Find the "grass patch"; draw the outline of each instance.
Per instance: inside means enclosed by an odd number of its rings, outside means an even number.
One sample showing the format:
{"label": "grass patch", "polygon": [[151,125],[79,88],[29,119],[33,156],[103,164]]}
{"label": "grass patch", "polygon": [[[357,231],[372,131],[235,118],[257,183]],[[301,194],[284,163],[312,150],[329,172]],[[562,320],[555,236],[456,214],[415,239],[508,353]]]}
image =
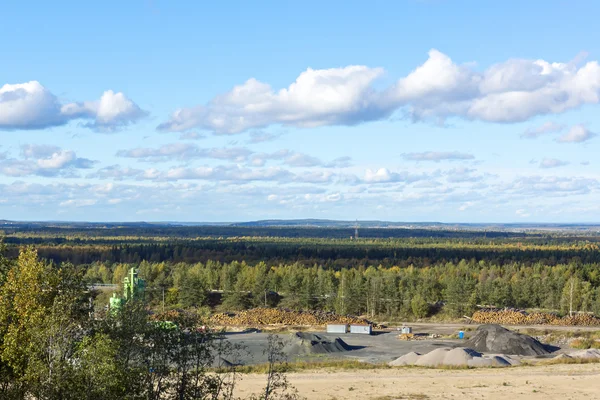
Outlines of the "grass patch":
{"label": "grass patch", "polygon": [[[543,361],[536,365],[549,365],[570,364],[596,364],[600,363],[600,359],[592,358],[562,358],[558,359],[551,359]],[[537,364],[531,364],[534,366]]]}
{"label": "grass patch", "polygon": [[[307,361],[294,361],[288,362],[286,366],[279,366],[282,372],[288,373],[292,372],[315,371],[319,371],[328,370],[332,371],[373,370],[386,370],[393,369],[397,370],[410,369],[425,369],[448,370],[460,370],[475,369],[475,367],[463,366],[455,366],[443,365],[434,367],[422,366],[391,366],[386,363],[370,363],[353,360],[327,360],[319,361],[309,360]],[[260,364],[240,366],[236,367],[236,372],[244,374],[264,374],[268,372],[269,365],[265,364]],[[228,372],[231,370],[227,368],[222,370],[218,369],[214,372]],[[491,366],[482,368],[501,368]]]}
{"label": "grass patch", "polygon": [[[374,364],[356,361],[354,360],[329,360],[325,361],[298,361],[290,362],[284,367],[284,372],[298,372],[312,370],[365,370],[388,369],[395,368],[385,364]],[[241,373],[248,374],[256,373],[257,374],[265,374],[268,370],[268,364],[256,364],[256,365],[237,366],[236,371]]]}

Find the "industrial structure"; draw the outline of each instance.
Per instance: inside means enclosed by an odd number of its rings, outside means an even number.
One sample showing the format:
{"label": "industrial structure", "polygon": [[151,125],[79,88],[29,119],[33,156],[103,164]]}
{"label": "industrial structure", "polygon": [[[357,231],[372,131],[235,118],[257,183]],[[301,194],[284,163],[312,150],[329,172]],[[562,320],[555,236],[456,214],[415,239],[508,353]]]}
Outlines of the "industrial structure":
{"label": "industrial structure", "polygon": [[110,299],[110,308],[111,312],[115,312],[122,308],[125,303],[130,300],[143,298],[145,287],[145,281],[138,277],[138,273],[135,268],[131,268],[128,273],[129,274],[123,278],[123,297],[118,297],[115,292]]}

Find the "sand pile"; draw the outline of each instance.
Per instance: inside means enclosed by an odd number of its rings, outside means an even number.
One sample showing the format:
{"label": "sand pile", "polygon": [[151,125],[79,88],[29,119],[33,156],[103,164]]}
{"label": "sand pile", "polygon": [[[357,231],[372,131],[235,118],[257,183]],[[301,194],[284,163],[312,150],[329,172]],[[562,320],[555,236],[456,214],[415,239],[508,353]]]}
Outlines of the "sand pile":
{"label": "sand pile", "polygon": [[566,355],[570,358],[589,359],[600,359],[600,350],[598,349],[584,349],[586,350],[581,350],[569,353]]}
{"label": "sand pile", "polygon": [[294,333],[284,350],[287,354],[293,355],[310,354],[322,354],[343,352],[352,350],[352,347],[346,344],[342,339],[338,338],[332,341],[316,334],[303,332]]}
{"label": "sand pile", "polygon": [[552,349],[548,346],[527,335],[517,333],[504,328],[499,325],[481,325],[470,339],[464,342],[464,346],[474,349],[480,352],[507,354],[512,355],[535,356],[550,354]]}
{"label": "sand pile", "polygon": [[392,366],[402,366],[409,365],[431,367],[453,366],[456,367],[505,367],[519,363],[508,356],[486,356],[472,349],[459,347],[454,349],[444,348],[440,348],[423,355],[412,352],[405,355],[389,363]]}

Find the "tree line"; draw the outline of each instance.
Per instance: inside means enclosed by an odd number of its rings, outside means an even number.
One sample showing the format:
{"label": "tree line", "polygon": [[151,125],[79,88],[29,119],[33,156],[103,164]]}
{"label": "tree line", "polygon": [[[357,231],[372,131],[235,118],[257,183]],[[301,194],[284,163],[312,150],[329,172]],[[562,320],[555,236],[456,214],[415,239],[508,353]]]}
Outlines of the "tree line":
{"label": "tree line", "polygon": [[[217,306],[219,310],[229,311],[261,306],[276,306],[294,309],[334,311],[341,314],[366,315],[382,319],[411,317],[422,318],[440,312],[452,317],[460,317],[473,311],[476,305],[487,305],[499,307],[536,308],[566,313],[571,302],[576,311],[593,312],[600,316],[600,264],[567,264],[547,265],[540,262],[529,264],[514,262],[501,265],[485,261],[461,260],[457,262],[442,262],[424,267],[388,267],[371,265],[352,268],[333,269],[318,265],[306,266],[298,263],[278,264],[259,262],[253,265],[243,262],[172,263],[143,261],[139,264],[109,263],[94,263],[86,268],[85,278],[90,282],[120,283],[130,266],[138,267],[140,276],[147,281],[149,301],[157,307],[164,305],[169,308],[193,308],[214,306],[215,291],[220,297]],[[574,289],[571,296],[571,283]]]}
{"label": "tree line", "polygon": [[36,238],[6,237],[9,257],[16,257],[20,245],[35,244],[40,256],[56,263],[69,262],[76,265],[93,263],[97,261],[115,263],[139,263],[143,261],[180,263],[190,263],[216,261],[227,263],[234,261],[281,263],[298,262],[306,266],[317,264],[327,268],[340,269],[351,267],[374,265],[407,267],[411,265],[421,267],[448,262],[457,263],[464,259],[489,262],[501,265],[514,262],[530,265],[540,262],[547,265],[600,263],[600,251],[597,243],[585,240],[566,241],[555,239],[543,241],[538,239],[525,241],[472,239],[466,240],[454,240],[423,238],[401,239],[362,239],[358,241],[329,239],[249,238],[200,238],[193,240],[158,240],[141,237],[148,243],[137,243],[135,238],[98,238],[81,240],[74,238]]}

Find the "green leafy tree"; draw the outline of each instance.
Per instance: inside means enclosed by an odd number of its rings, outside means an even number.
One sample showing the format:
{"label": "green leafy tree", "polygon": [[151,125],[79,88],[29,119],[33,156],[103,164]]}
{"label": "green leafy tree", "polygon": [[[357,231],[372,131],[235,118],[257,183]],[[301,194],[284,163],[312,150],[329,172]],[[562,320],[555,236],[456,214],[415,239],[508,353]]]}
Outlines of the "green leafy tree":
{"label": "green leafy tree", "polygon": [[411,301],[411,309],[414,316],[418,318],[424,318],[428,316],[429,312],[430,306],[420,294],[416,294]]}

